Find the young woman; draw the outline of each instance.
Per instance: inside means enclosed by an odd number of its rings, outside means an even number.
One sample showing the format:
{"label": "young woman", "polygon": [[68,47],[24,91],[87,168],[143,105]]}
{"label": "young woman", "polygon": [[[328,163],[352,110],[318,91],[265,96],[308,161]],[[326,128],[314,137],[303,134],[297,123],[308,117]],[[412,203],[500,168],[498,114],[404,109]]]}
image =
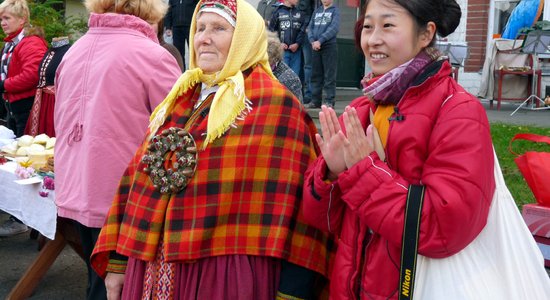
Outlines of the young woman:
{"label": "young woman", "polygon": [[451,66],[433,46],[436,32],[443,37],[452,33],[459,24],[461,9],[454,0],[368,0],[366,6],[360,44],[372,72],[364,81],[365,96],[353,101],[339,120],[332,109],[323,106],[320,116],[322,135],[316,135],[322,154],[309,169],[304,188],[304,212],[307,219],[326,231],[334,233],[340,237],[331,280],[331,299],[397,299],[405,206],[410,185],[422,185],[425,189],[420,225],[418,253],[428,257],[441,258],[453,255],[468,245],[478,234],[485,225],[495,186],[493,172],[493,153],[489,126],[484,109],[476,98],[468,93],[450,77]]}
{"label": "young woman", "polygon": [[91,258],[95,270],[104,277],[110,299],[252,299],[258,300],[312,298],[313,283],[318,274],[326,274],[328,268],[327,235],[304,223],[300,210],[304,175],[308,166],[316,157],[314,137],[315,125],[295,97],[274,78],[268,63],[266,29],[261,17],[246,0],[203,0],[197,5],[191,25],[190,69],[183,74],[165,99],[153,113],[147,137],[127,168]]}

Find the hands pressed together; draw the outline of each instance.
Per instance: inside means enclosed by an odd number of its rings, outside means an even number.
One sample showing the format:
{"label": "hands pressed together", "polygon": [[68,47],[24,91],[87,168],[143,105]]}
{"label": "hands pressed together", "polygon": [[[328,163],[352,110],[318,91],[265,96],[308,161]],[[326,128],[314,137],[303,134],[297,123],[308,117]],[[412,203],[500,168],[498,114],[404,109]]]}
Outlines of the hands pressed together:
{"label": "hands pressed together", "polygon": [[339,174],[355,165],[358,162],[368,156],[371,152],[375,151],[375,146],[372,125],[365,131],[356,112],[355,108],[347,106],[343,115],[343,119],[346,133],[343,132],[335,112],[333,109],[323,105],[319,116],[322,136],[316,133],[316,139],[328,168],[327,178],[331,180],[336,179]]}

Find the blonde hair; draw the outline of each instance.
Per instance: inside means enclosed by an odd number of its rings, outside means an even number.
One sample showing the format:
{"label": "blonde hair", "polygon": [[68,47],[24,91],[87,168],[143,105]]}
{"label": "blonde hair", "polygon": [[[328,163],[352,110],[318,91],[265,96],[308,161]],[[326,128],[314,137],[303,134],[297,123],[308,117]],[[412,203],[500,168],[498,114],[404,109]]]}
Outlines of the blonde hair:
{"label": "blonde hair", "polygon": [[19,18],[21,18],[25,20],[25,26],[28,26],[29,22],[29,18],[30,14],[27,2],[26,0],[4,0],[0,5],[0,14],[2,14],[6,12],[15,16]]}
{"label": "blonde hair", "polygon": [[284,52],[281,46],[281,43],[278,36],[276,32],[268,31],[267,35],[267,39],[268,43],[267,50],[270,65],[272,65],[282,60],[283,56],[283,52]]}
{"label": "blonde hair", "polygon": [[107,13],[112,13],[132,15],[138,17],[151,24],[159,22],[165,15],[168,9],[168,4],[161,0],[85,0],[85,6],[89,12],[100,14]]}

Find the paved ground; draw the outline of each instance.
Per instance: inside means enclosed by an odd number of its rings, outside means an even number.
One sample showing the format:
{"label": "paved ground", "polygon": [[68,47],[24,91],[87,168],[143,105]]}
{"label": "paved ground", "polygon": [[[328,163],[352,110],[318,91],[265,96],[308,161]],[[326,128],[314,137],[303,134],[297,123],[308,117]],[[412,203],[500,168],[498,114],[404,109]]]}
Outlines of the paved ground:
{"label": "paved ground", "polygon": [[[64,299],[70,300],[77,299],[85,299],[85,293],[87,277],[85,264],[75,252],[70,247],[66,247],[52,266],[36,289],[34,293],[29,299],[49,299],[53,300]],[[21,234],[16,236],[8,238],[0,238],[0,299],[5,299],[27,268],[38,255],[37,246],[37,241],[29,238],[29,234]],[[0,224],[8,218],[8,214],[0,213]]]}
{"label": "paved ground", "polygon": [[[86,269],[84,263],[68,246],[46,274],[30,299],[84,299],[86,283]],[[9,238],[0,238],[0,299],[4,299],[33,260],[37,255],[37,241],[29,239],[28,233]],[[498,122],[521,125],[535,125],[540,127],[549,128],[550,136],[550,110],[536,111],[521,110],[512,116],[509,115],[520,103],[505,103],[500,111],[487,109],[488,115],[491,122]],[[351,100],[360,95],[360,90],[337,89],[337,97],[336,110],[340,112]],[[0,224],[7,218],[6,214],[0,213]],[[319,110],[312,110],[311,113],[315,118]],[[481,101],[488,109],[488,101]]]}

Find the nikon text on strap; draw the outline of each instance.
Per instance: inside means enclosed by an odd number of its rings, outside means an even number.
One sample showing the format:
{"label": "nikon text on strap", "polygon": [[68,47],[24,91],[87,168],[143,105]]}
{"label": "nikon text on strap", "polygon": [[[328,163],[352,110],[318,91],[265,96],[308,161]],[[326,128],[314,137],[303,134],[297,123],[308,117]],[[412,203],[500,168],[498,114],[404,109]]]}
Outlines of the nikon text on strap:
{"label": "nikon text on strap", "polygon": [[412,299],[413,297],[416,263],[418,244],[418,239],[421,215],[422,205],[424,197],[424,186],[416,185],[410,185],[408,193],[405,211],[405,218],[402,244],[401,263],[399,293],[399,300]]}

